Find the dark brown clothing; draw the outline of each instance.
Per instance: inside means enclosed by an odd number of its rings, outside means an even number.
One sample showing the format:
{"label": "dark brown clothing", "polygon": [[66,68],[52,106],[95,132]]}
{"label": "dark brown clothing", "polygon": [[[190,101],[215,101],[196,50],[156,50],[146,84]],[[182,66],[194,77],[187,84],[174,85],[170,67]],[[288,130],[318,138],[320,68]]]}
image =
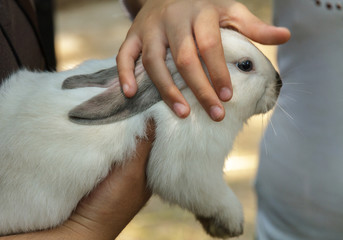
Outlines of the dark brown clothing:
{"label": "dark brown clothing", "polygon": [[[52,3],[50,0],[37,0],[33,1],[27,0],[0,0],[0,82],[10,74],[15,71],[21,68],[26,68],[32,70],[55,70],[55,58],[53,48],[52,13],[51,4],[50,7],[48,16],[41,16],[43,11],[39,2]],[[42,40],[41,30],[50,33],[50,40]],[[43,24],[38,24],[38,19],[40,19]],[[51,26],[43,25],[45,24],[49,24]],[[46,29],[41,29],[45,26]]]}

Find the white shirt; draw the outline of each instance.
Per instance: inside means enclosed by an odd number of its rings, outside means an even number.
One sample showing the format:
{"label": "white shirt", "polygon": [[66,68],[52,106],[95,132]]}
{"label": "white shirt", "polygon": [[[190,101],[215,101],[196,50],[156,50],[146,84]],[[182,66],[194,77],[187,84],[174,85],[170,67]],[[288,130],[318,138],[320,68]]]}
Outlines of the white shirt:
{"label": "white shirt", "polygon": [[280,106],[276,108],[261,144],[260,151],[260,163],[256,183],[256,190],[258,198],[257,236],[258,240],[295,240],[299,239],[322,240],[336,240],[343,239],[343,8],[343,1],[287,0],[274,0],[274,16],[275,24],[289,28],[292,34],[291,40],[279,48],[278,57],[281,76],[284,83],[278,102]]}

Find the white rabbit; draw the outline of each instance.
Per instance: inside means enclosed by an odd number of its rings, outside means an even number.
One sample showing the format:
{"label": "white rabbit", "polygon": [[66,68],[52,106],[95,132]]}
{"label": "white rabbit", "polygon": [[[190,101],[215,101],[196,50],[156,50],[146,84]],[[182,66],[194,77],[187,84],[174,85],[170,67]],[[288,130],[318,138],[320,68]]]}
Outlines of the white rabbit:
{"label": "white rabbit", "polygon": [[156,89],[149,79],[139,59],[137,63],[136,74],[139,90],[135,97],[128,99],[124,97],[120,89],[114,59],[89,61],[72,70],[56,73],[41,73],[22,70],[9,77],[0,88],[0,235],[32,231],[57,226],[67,219],[81,198],[93,189],[96,184],[106,176],[113,163],[121,163],[135,152],[137,137],[145,137],[146,122],[150,119],[154,119],[156,126],[156,135],[147,168],[148,185],[153,192],[169,203],[176,204],[194,213],[209,234],[215,237],[229,237],[241,235],[243,231],[243,216],[240,203],[223,179],[222,171],[224,160],[231,149],[235,137],[247,119],[252,115],[266,112],[273,107],[279,93],[281,82],[279,76],[269,61],[257,48],[241,35],[231,30],[222,30],[222,39],[227,66],[231,75],[234,92],[232,100],[223,104],[227,113],[225,119],[220,122],[214,122],[208,116],[178,73],[169,51],[166,62],[175,82],[191,106],[190,116],[185,119],[178,119],[162,100]]}

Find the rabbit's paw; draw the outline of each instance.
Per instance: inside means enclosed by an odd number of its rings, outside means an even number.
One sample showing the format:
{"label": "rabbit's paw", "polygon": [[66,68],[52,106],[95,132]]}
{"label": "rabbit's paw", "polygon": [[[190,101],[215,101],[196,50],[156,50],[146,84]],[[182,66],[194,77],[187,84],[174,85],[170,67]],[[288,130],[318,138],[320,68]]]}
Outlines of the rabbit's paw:
{"label": "rabbit's paw", "polygon": [[236,237],[243,234],[243,220],[241,220],[237,221],[237,219],[233,219],[231,220],[233,221],[224,223],[220,219],[213,217],[205,217],[197,216],[197,218],[200,222],[205,230],[210,236],[220,238],[225,238]]}

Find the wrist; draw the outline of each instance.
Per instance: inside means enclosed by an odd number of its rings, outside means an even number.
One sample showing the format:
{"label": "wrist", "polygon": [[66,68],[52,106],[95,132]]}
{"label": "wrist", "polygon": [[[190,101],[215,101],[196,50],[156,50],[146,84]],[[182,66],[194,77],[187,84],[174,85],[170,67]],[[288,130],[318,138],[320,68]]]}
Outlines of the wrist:
{"label": "wrist", "polygon": [[101,224],[90,218],[80,215],[82,214],[74,213],[64,224],[59,227],[59,231],[61,232],[61,236],[67,237],[62,239],[85,240],[85,239],[90,240],[112,240],[116,238],[120,233],[124,226],[123,227],[116,225],[111,225],[109,222]]}

